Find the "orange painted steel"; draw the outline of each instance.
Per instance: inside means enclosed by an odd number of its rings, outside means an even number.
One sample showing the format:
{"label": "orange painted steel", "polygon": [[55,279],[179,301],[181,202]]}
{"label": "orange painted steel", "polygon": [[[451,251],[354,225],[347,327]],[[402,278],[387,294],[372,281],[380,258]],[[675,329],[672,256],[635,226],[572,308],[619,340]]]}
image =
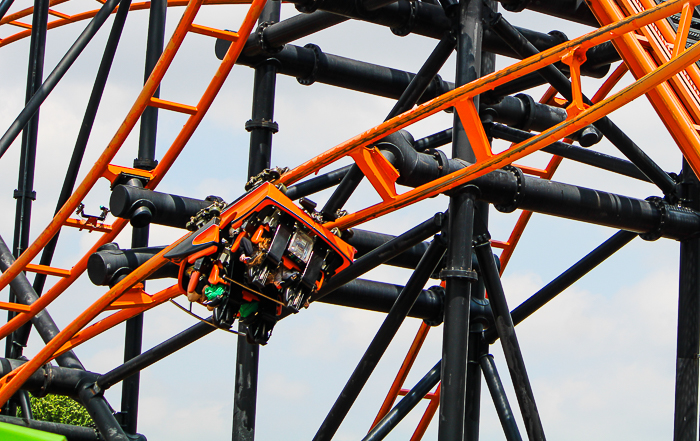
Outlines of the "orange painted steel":
{"label": "orange painted steel", "polygon": [[[71,197],[61,209],[48,226],[35,241],[0,278],[0,289],[4,288],[38,253],[56,233],[99,178],[112,168],[111,174],[115,175],[114,166],[109,163],[119,149],[145,109],[158,86],[189,29],[202,2],[196,0],[192,0],[185,11],[178,26],[132,109],[108,146]],[[152,190],[159,182],[177,157],[207,111],[211,103],[223,84],[265,4],[265,0],[255,0],[251,6],[239,32],[244,37],[230,47],[214,77],[197,106],[197,113],[189,118],[178,136],[153,172],[149,174],[152,178],[145,187]],[[0,335],[8,335],[53,301],[75,278],[62,279],[70,283],[58,284],[37,300],[32,306],[32,312],[19,315],[0,328]],[[93,248],[73,269],[77,277],[85,270],[88,256],[97,250]],[[112,240],[127,223],[122,219],[118,219],[114,224],[111,232],[106,235]],[[99,241],[103,244],[107,243],[103,238]]]}
{"label": "orange painted steel", "polygon": [[[32,15],[35,7],[30,7],[20,11],[7,15],[0,20],[0,25],[6,24],[28,16]],[[70,0],[50,0],[49,7],[52,7]]]}
{"label": "orange painted steel", "polygon": [[[693,120],[684,105],[676,94],[670,84],[663,83],[648,92],[647,95],[652,105],[697,175],[700,175],[700,153],[698,133],[693,126],[698,122]],[[657,63],[648,51],[651,47],[645,47],[635,35],[624,35],[612,41],[635,77],[639,78],[656,68]],[[617,4],[610,0],[598,0],[589,4],[591,10],[599,21],[604,24],[613,22],[624,18],[626,13]]]}
{"label": "orange painted steel", "polygon": [[69,287],[87,268],[87,262],[90,256],[98,250],[98,248],[107,243],[114,241],[116,237],[128,223],[128,220],[122,219],[117,219],[112,226],[112,231],[101,236],[88,252],[72,267],[70,276],[59,280],[45,293],[38,298],[35,302],[30,305],[30,312],[18,314],[12,319],[0,327],[0,338],[4,338],[11,333],[29,321],[33,317],[44,309]]}
{"label": "orange painted steel", "polygon": [[0,309],[3,310],[11,311],[16,312],[25,312],[29,310],[29,306],[28,305],[13,303],[4,302],[0,302]]}
{"label": "orange painted steel", "polygon": [[108,233],[112,231],[112,226],[108,224],[101,223],[97,224],[93,224],[88,221],[88,219],[81,219],[67,218],[63,225],[70,227],[77,228],[80,230],[84,229],[90,231],[90,232],[95,231],[104,233]]}
{"label": "orange painted steel", "polygon": [[424,435],[434,416],[438,408],[439,408],[440,398],[441,383],[439,383],[436,390],[434,394],[432,394],[431,400],[426,409],[414,433],[410,439],[410,441],[420,441]]}
{"label": "orange painted steel", "polygon": [[198,109],[196,107],[178,103],[164,100],[155,97],[151,97],[149,104],[150,106],[163,109],[187,114],[192,115],[196,114]]}
{"label": "orange painted steel", "polygon": [[29,264],[25,267],[25,271],[30,272],[47,275],[62,277],[70,277],[72,271],[63,269],[47,266],[45,265]]}
{"label": "orange painted steel", "polygon": [[[99,10],[96,9],[68,16],[68,18],[62,18],[49,22],[47,26],[49,30],[69,24],[93,18]],[[32,34],[30,30],[25,30],[9,36],[0,40],[0,47],[1,47],[28,37]],[[203,0],[202,5],[221,5],[244,4],[249,4],[251,0]],[[6,17],[0,21],[0,25],[7,24],[11,24],[10,21],[30,15],[33,11],[32,7]],[[131,5],[129,11],[140,10],[146,10],[150,8],[150,2],[139,2]],[[170,0],[167,7],[187,6],[189,0]],[[50,7],[62,3],[70,0],[59,0],[50,2]],[[112,12],[116,13],[118,7]]]}
{"label": "orange painted steel", "polygon": [[424,342],[431,327],[422,321],[418,331],[392,385],[375,419],[370,428],[370,431],[391,409],[397,397]]}
{"label": "orange painted steel", "polygon": [[135,284],[141,281],[168,262],[163,256],[183,240],[189,238],[189,233],[161,251],[142,265],[135,269],[83,312],[73,321],[69,324],[41,349],[33,358],[23,365],[9,373],[0,380],[0,402],[5,403],[35,371],[50,360],[57,351],[99,314],[105,310],[109,305]]}
{"label": "orange painted steel", "polygon": [[183,40],[192,21],[201,5],[201,1],[191,0],[183,15],[177,28],[132,108],[110,143],[97,160],[75,191],[46,228],[15,262],[9,269],[0,276],[0,290],[4,288],[39,252],[49,242],[102,175],[137,122],[157,88]]}
{"label": "orange painted steel", "polygon": [[[575,115],[569,117],[561,123],[534,137],[520,143],[512,148],[453,173],[425,184],[387,201],[348,215],[325,225],[328,228],[346,229],[358,224],[384,215],[422,200],[445,192],[511,163],[571,134],[616,110],[662,83],[700,57],[700,45],[695,45],[673,60],[668,62],[611,97]],[[485,92],[489,79],[495,79],[491,75],[483,80],[477,80],[456,90],[465,89],[470,95]],[[409,125],[405,120],[393,128],[377,126],[374,130],[384,135]],[[373,133],[359,143],[363,148],[366,143],[376,141],[377,134]],[[441,110],[449,106],[450,100],[435,107]],[[536,56],[522,62],[526,63]],[[396,118],[405,118],[405,114]],[[422,119],[423,114],[415,119]]]}
{"label": "orange painted steel", "polygon": [[115,313],[91,325],[75,334],[74,336],[52,355],[52,359],[57,357],[69,350],[73,349],[88,340],[141,313],[153,308],[182,294],[182,292],[176,284],[153,295],[149,304],[136,308],[125,309]]}
{"label": "orange painted steel", "polygon": [[[342,157],[350,155],[387,135],[449,107],[457,106],[479,94],[566,57],[571,58],[572,53],[582,53],[591,47],[621,36],[680,11],[686,3],[697,4],[698,0],[672,0],[634,16],[628,17],[573,40],[564,43],[520,62],[510,67],[484,77],[440,96],[383,123],[319,155],[283,175],[278,182],[289,185],[317,171]],[[328,228],[347,228],[383,215],[456,187],[525,156],[575,132],[654,88],[676,74],[690,64],[698,54],[698,48],[693,47],[609,98],[589,108],[574,112],[562,123],[497,155],[484,159],[471,166],[443,177],[373,206],[326,224]],[[482,130],[477,127],[469,142],[476,145],[483,142]]]}

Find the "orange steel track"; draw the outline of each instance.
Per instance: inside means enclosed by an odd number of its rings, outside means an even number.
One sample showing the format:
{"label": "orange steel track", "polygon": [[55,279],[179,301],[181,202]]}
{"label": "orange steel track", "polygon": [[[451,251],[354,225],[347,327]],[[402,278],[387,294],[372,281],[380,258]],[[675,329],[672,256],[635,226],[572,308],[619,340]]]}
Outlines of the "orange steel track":
{"label": "orange steel track", "polygon": [[[594,0],[589,2],[591,9],[604,27],[555,47],[449,92],[370,129],[285,173],[277,182],[288,186],[349,155],[356,161],[383,200],[379,203],[325,224],[329,228],[346,229],[455,188],[537,151],[555,141],[561,140],[613,111],[646,94],[696,174],[700,175],[700,95],[698,91],[700,72],[694,62],[700,59],[700,45],[685,49],[692,9],[700,0],[673,0],[657,5],[648,0]],[[266,1],[208,0],[171,0],[167,5],[187,7],[161,58],[116,134],[68,201],[34,242],[0,278],[0,290],[22,271],[33,271],[62,276],[57,283],[30,306],[0,303],[0,308],[18,311],[18,315],[0,328],[0,337],[5,337],[28,321],[65,291],[86,269],[88,257],[104,244],[112,241],[126,225],[126,220],[118,219],[110,226],[90,227],[70,218],[75,209],[102,176],[114,181],[120,171],[145,173],[110,164],[147,106],[189,114],[187,122],[155,169],[145,174],[149,181],[145,188],[154,189],[172,165],[201,121],[236,61]],[[496,154],[492,152],[472,100],[480,94],[560,60],[571,66],[574,101],[567,109],[568,119],[545,132]],[[369,145],[377,140],[450,107],[455,107],[467,130],[467,135],[477,154],[477,162],[469,167],[400,194],[396,190],[397,171]],[[48,361],[125,320],[181,294],[176,285],[148,297],[137,284],[166,262],[163,257],[178,241],[132,272],[68,325],[31,360],[0,380],[0,403],[7,401],[33,372]],[[185,37],[190,32],[227,39],[233,42],[211,83],[195,106],[152,98]],[[63,225],[104,232],[93,246],[70,270],[31,265],[32,261]],[[585,59],[585,50],[610,40],[625,59],[597,91],[590,107],[582,103],[578,67]],[[194,20],[201,6],[214,4],[250,4],[249,12],[237,33],[196,25]],[[427,325],[423,325],[375,422],[391,407],[427,333]],[[501,256],[502,271],[507,264],[531,215],[523,212],[506,242],[493,241],[493,246],[503,249]],[[31,15],[32,7],[0,19],[0,24],[22,27],[22,31],[0,40],[0,47],[29,36],[31,30],[19,19]],[[50,29],[94,17],[96,10],[69,16],[52,10],[58,18],[49,23]],[[420,439],[435,411],[440,397],[437,389],[411,441]],[[525,172],[550,180],[562,159],[554,156],[544,170],[522,167]],[[628,69],[637,80],[608,98],[610,92]],[[666,23],[665,18],[681,12],[678,34]],[[122,309],[86,328],[100,312],[117,308]],[[132,4],[130,10],[148,9],[150,2]],[[552,103],[555,95],[550,89],[541,101]],[[51,8],[69,0],[52,0]]]}
{"label": "orange steel track", "polygon": [[[69,219],[71,215],[100,177],[116,178],[115,171],[127,171],[144,175],[143,171],[111,166],[110,162],[116,154],[148,105],[185,37],[190,32],[199,30],[193,22],[203,0],[191,0],[163,53],[127,116],[110,143],[85,177],[71,197],[56,215],[48,226],[31,245],[0,278],[1,290],[18,274],[26,268],[37,254]],[[88,329],[80,336],[75,335],[100,313],[108,308],[127,291],[165,263],[161,253],[134,272],[133,276],[111,289],[53,339],[29,362],[0,380],[0,401],[5,402],[20,385],[42,364],[58,355],[65,350],[64,346],[71,347],[137,314],[139,308],[146,309],[169,299],[178,294],[171,289],[156,295],[146,304],[118,312]],[[177,137],[154,170],[147,174],[149,181],[145,187],[153,190],[167,172],[203,118],[235,63],[265,4],[265,0],[253,0],[238,33],[219,31],[227,34],[233,42],[206,90]],[[0,334],[6,336],[44,309],[77,279],[86,270],[88,257],[105,243],[111,242],[128,222],[120,218],[111,227],[110,231],[104,234],[84,257],[68,272],[69,276],[61,279],[25,311],[21,311],[15,318],[0,328]]]}

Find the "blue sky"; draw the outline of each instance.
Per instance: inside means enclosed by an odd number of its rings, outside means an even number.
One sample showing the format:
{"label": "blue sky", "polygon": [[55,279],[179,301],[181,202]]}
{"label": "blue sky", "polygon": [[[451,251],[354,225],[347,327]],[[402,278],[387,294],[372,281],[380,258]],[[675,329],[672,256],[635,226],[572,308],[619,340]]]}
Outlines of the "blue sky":
{"label": "blue sky", "polygon": [[[551,438],[655,440],[672,436],[678,260],[678,243],[667,240],[649,242],[637,239],[517,328],[546,435]],[[311,439],[382,321],[381,314],[317,304],[277,325],[269,345],[261,348],[257,424],[257,439]],[[153,440],[230,439],[236,338],[224,332],[216,332],[142,372],[139,430]],[[229,201],[243,193],[249,138],[244,126],[251,112],[252,69],[240,66],[236,66],[211,110],[158,190],[199,198],[215,193]],[[279,76],[275,117],[281,128],[273,142],[273,165],[293,166],[383,121],[393,101],[318,84],[301,87],[294,78]],[[110,19],[41,109],[36,182],[37,199],[33,208],[32,239],[41,231],[51,217],[108,31]],[[614,233],[609,229],[535,214],[502,279],[511,309]],[[415,72],[437,42],[418,36],[396,37],[387,29],[363,23],[345,23],[293,43],[301,46],[313,42],[329,53]],[[142,81],[147,11],[130,14],[84,162],[83,174],[109,141],[137,95]],[[358,440],[366,433],[420,323],[408,319],[334,439]],[[161,98],[194,105],[217,65],[211,38],[191,34],[162,84]],[[645,98],[641,98],[611,116],[665,170],[678,171],[681,155]],[[28,43],[27,39],[0,49],[0,130],[5,130],[23,107]],[[661,193],[651,185],[564,161],[554,180],[643,198]],[[87,369],[102,373],[118,365],[123,355],[123,330],[121,326],[76,349]],[[0,202],[0,234],[9,244],[12,239],[19,145],[17,141],[0,161]],[[149,348],[195,323],[192,319],[167,303],[145,314],[144,348]],[[62,328],[104,292],[82,277],[48,309]],[[396,235],[446,207],[446,197],[437,197],[372,222],[366,227]],[[97,235],[64,230],[53,266],[69,268],[95,241]],[[589,29],[537,13],[507,14],[511,22],[546,32],[557,28],[573,38]],[[238,6],[205,6],[195,23],[222,28],[235,28],[246,8]],[[76,24],[49,32],[45,73],[54,66],[85,24]],[[413,385],[440,357],[442,327],[433,328],[406,384]],[[162,154],[184,122],[184,117],[161,111],[157,151]],[[484,384],[482,406],[482,439],[504,439]],[[440,114],[409,129],[417,139],[450,126],[452,115]],[[495,239],[505,239],[517,216],[491,212],[491,229]],[[86,212],[95,212],[109,201],[108,183],[104,179],[86,199]],[[409,271],[380,267],[366,277],[403,285]],[[388,439],[408,439],[421,415],[424,404],[394,431]],[[113,163],[130,166],[136,154],[137,136],[135,130]],[[172,243],[183,232],[156,226],[151,233],[151,245]],[[499,345],[492,348],[515,413],[519,414]],[[348,206],[356,210],[377,199],[366,184]],[[55,8],[68,14],[94,7],[94,2],[74,0]],[[183,8],[170,8],[167,27],[170,34]],[[120,386],[106,393],[114,408],[120,405]],[[446,81],[455,78],[452,58],[440,73]],[[34,333],[25,354],[32,356],[41,346]],[[603,142],[592,148],[618,156],[613,147]],[[586,80],[585,91],[591,96],[600,80]],[[29,0],[16,0],[10,12],[30,6]],[[535,155],[524,163],[543,164],[546,154]],[[131,242],[128,231],[116,240],[124,248]],[[148,282],[151,293],[167,285],[162,282]],[[436,440],[436,424],[431,425],[425,439]],[[283,18],[297,13],[292,6],[284,5]],[[513,60],[499,59],[499,68]],[[322,203],[325,193],[313,199]],[[9,32],[3,25],[0,38]],[[531,93],[538,99],[541,88]]]}

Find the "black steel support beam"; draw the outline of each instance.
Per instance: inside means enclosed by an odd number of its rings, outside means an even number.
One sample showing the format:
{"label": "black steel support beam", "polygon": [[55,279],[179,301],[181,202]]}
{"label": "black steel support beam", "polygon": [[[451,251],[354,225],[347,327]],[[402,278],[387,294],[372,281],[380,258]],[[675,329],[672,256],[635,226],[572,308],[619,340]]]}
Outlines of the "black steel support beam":
{"label": "black steel support beam", "polygon": [[[379,312],[388,313],[391,309],[399,295],[403,290],[404,286],[362,279],[356,279],[347,283],[319,300],[318,302]],[[408,313],[408,317],[419,318],[435,326],[443,321],[443,312],[444,289],[438,285],[420,292],[417,299]]]}
{"label": "black steel support beam", "polygon": [[474,247],[480,264],[481,272],[489,295],[489,299],[494,318],[496,330],[499,336],[508,366],[528,436],[530,441],[545,441],[544,431],[528,376],[524,361],[501,282],[498,270],[493,259],[493,253],[489,244],[490,235],[481,235]]}
{"label": "black steel support beam", "polygon": [[127,361],[120,366],[98,377],[96,383],[99,388],[104,390],[155,363],[218,329],[210,323],[199,322],[182,332],[159,344]]}
{"label": "black steel support beam", "polygon": [[[39,115],[38,111],[29,120],[23,131],[22,136],[18,180],[18,186],[13,195],[16,200],[15,220],[12,252],[14,257],[18,258],[29,245],[32,203],[36,198],[36,193],[33,189],[38,131]],[[29,102],[34,94],[42,86],[49,4],[49,0],[35,0],[29,51],[29,59],[25,98],[25,104]],[[5,357],[16,358],[21,356],[23,347],[22,340],[30,334],[31,324],[25,324],[23,327],[12,333],[6,339]],[[13,396],[4,406],[9,415],[16,415],[16,401]],[[18,295],[11,287],[9,295],[9,302],[16,302]],[[8,310],[8,322],[18,313]]]}
{"label": "black steel support beam", "polygon": [[[635,238],[637,234],[627,231],[619,231],[588,254],[517,307],[511,313],[511,318],[515,325],[519,324],[596,267],[601,263]],[[485,340],[492,344],[498,337],[496,330],[492,328],[485,331]]]}
{"label": "black steel support beam", "polygon": [[[685,441],[696,440],[698,436],[698,383],[699,365],[698,354],[700,350],[700,238],[694,237],[681,241],[680,252],[680,264],[679,287],[677,341],[675,396],[674,429],[674,441]],[[688,163],[684,161],[681,175],[682,179],[682,197],[689,206],[695,209],[700,208],[700,183]]]}
{"label": "black steel support beam", "polygon": [[[148,80],[164,49],[165,27],[167,8],[167,0],[152,0],[150,5],[144,74],[144,83]],[[157,164],[155,157],[158,116],[158,108],[149,105],[144,111],[140,120],[139,144],[137,157],[134,161],[134,167],[140,169],[151,170],[155,168]],[[121,418],[121,425],[127,433],[134,434],[137,430],[140,381],[140,373],[136,372],[122,381]],[[141,354],[143,334],[144,314],[142,313],[126,321],[125,334],[124,361],[126,362]],[[149,225],[139,227],[133,226],[131,248],[147,247],[149,238]],[[139,179],[133,179],[131,185],[140,186],[144,185]],[[160,85],[153,94],[156,99],[160,96]]]}
{"label": "black steel support beam", "polygon": [[0,158],[4,154],[35,113],[54,88],[104,23],[116,7],[120,0],[107,0],[64,56],[35,93],[24,108],[13,122],[5,133],[0,139]]}
{"label": "black steel support beam", "polygon": [[[273,62],[261,63],[255,70],[252,117],[253,122],[250,141],[250,152],[248,168],[248,178],[254,176],[270,167],[270,163],[272,144],[272,136],[277,129],[274,119],[274,103],[277,67]],[[239,323],[239,330],[243,335],[239,335],[237,339],[237,353],[233,404],[232,441],[253,441],[255,433],[255,424],[259,353],[260,345],[248,343],[245,334],[247,330],[245,326]],[[269,0],[265,6],[259,18],[259,24],[279,22],[281,4],[280,0]]]}
{"label": "black steel support beam", "polygon": [[[542,149],[542,151],[563,157],[571,160],[644,181],[651,182],[647,176],[632,162],[612,156],[597,152],[593,150],[581,148],[567,143],[557,141]],[[496,123],[492,123],[486,127],[488,133],[495,138],[518,143],[526,140],[537,135],[528,132]]]}
{"label": "black steel support beam", "polygon": [[332,439],[372,373],[411,309],[431,275],[435,270],[445,252],[446,242],[443,237],[436,236],[413,273],[408,282],[397,298],[369,346],[314,437],[314,441],[328,441]]}
{"label": "black steel support beam", "polygon": [[482,371],[493,401],[507,441],[522,441],[518,427],[499,375],[492,355],[487,354],[482,356],[479,360]]}

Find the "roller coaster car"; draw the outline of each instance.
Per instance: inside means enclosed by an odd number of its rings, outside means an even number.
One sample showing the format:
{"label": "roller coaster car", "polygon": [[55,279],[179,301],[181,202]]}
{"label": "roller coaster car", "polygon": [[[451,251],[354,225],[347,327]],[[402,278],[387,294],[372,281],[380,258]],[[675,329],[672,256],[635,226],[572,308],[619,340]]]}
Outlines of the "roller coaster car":
{"label": "roller coaster car", "polygon": [[269,182],[264,182],[228,206],[218,202],[206,208],[193,217],[188,226],[194,233],[164,256],[180,266],[178,281],[189,300],[201,303],[213,311],[216,325],[229,327],[237,317],[248,328],[247,337],[250,343],[265,344],[269,339],[273,328],[283,311],[298,312],[300,308],[308,306],[309,297],[322,287],[327,279],[351,265],[356,250],[312,218],[310,214],[300,208]]}

